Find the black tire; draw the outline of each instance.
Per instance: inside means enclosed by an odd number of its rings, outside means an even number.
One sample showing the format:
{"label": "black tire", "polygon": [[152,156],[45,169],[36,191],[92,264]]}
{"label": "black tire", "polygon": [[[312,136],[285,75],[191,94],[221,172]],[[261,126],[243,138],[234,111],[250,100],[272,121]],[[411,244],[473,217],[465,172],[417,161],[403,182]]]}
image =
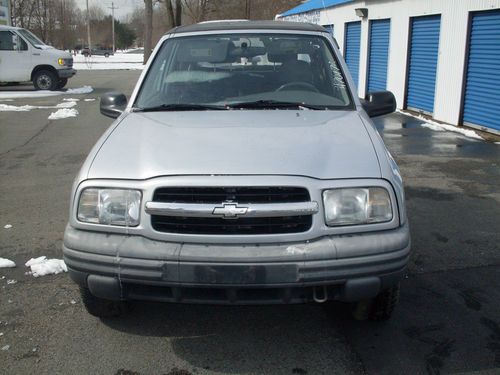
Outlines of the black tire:
{"label": "black tire", "polygon": [[57,89],[59,81],[59,79],[56,73],[49,70],[40,70],[35,73],[33,77],[33,83],[36,90],[48,90],[52,91]]}
{"label": "black tire", "polygon": [[385,321],[391,318],[392,315],[399,300],[400,288],[399,282],[398,284],[390,288],[383,291],[376,296],[372,301],[370,310],[369,315],[369,319],[373,321]]}
{"label": "black tire", "polygon": [[81,287],[80,290],[82,301],[88,313],[94,316],[101,318],[107,318],[118,317],[126,312],[125,303],[121,301],[115,301],[107,300],[96,297],[86,288]]}
{"label": "black tire", "polygon": [[68,78],[60,78],[58,84],[57,89],[61,89],[64,88],[68,81]]}
{"label": "black tire", "polygon": [[103,55],[107,58],[110,56],[109,53],[106,53]]}

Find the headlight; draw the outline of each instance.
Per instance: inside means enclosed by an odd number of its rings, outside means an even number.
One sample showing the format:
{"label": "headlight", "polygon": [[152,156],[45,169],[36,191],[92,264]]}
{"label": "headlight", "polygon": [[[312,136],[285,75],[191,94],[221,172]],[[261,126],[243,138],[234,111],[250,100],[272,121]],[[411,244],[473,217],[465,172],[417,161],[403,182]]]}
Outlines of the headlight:
{"label": "headlight", "polygon": [[66,58],[68,59],[63,58],[59,58],[58,60],[58,64],[61,66],[70,66],[72,65],[73,59],[71,58]]}
{"label": "headlight", "polygon": [[369,187],[367,188],[346,188],[326,190],[323,193],[323,198],[325,213],[326,225],[331,226],[377,223],[391,221],[393,216],[391,202],[389,194],[386,189],[378,187]]}
{"label": "headlight", "polygon": [[87,188],[81,193],[78,205],[78,212],[77,216],[79,221],[90,223],[121,226],[139,226],[141,197],[141,192],[137,190],[115,189]]}

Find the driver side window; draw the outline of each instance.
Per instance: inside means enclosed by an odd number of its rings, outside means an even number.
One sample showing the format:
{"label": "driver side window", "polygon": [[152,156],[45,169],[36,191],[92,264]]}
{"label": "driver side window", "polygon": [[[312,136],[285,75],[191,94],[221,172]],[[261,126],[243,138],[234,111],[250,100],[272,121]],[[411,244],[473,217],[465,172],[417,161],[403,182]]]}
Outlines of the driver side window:
{"label": "driver side window", "polygon": [[15,50],[13,40],[14,34],[13,34],[9,31],[0,31],[0,50],[5,51],[13,51]]}

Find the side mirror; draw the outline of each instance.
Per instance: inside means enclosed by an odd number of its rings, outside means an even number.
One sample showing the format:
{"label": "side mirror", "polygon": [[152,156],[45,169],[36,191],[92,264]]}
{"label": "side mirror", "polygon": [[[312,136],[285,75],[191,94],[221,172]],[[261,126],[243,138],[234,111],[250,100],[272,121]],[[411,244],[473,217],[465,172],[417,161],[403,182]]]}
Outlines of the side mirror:
{"label": "side mirror", "polygon": [[117,118],[122,114],[126,107],[127,103],[127,99],[125,95],[121,93],[117,92],[108,92],[101,97],[100,104],[100,112],[105,116],[113,118]]}
{"label": "side mirror", "polygon": [[361,100],[362,105],[369,117],[375,117],[380,116],[394,112],[396,109],[396,100],[392,92],[388,91],[380,91],[376,92],[372,92],[368,93],[365,100]]}

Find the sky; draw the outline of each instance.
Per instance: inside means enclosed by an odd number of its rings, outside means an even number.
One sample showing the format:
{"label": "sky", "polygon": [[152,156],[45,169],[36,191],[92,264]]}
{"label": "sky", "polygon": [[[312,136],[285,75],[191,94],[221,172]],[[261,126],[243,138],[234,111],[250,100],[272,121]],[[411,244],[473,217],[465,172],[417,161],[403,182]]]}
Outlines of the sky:
{"label": "sky", "polygon": [[[96,5],[100,5],[101,8],[110,14],[112,10],[107,8],[111,6],[112,1],[115,7],[120,8],[115,10],[115,17],[118,19],[122,19],[129,13],[133,12],[136,7],[144,7],[144,0],[89,0],[89,6]],[[76,0],[76,4],[82,9],[86,9],[86,0]]]}

